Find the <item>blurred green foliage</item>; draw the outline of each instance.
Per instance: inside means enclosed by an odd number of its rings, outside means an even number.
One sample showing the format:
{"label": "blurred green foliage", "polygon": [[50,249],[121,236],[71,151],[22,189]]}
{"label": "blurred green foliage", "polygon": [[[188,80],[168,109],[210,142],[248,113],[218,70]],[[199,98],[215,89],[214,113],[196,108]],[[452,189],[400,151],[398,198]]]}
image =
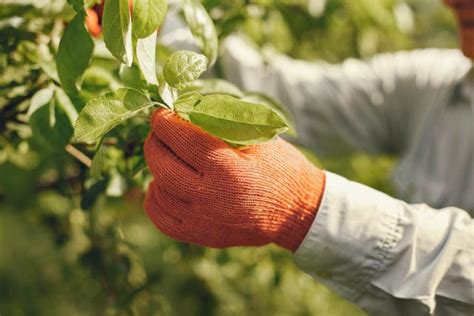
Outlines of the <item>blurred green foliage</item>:
{"label": "blurred green foliage", "polygon": [[246,34],[262,47],[271,46],[279,51],[300,59],[323,59],[330,62],[338,62],[348,57],[365,58],[379,52],[426,47],[457,47],[455,23],[450,11],[442,6],[442,1],[422,0],[382,0],[378,1],[366,0],[256,0],[252,1],[240,0],[226,1],[208,0],[204,1],[222,37],[237,30]]}
{"label": "blurred green foliage", "polygon": [[[0,315],[322,315],[363,315],[360,310],[331,293],[295,267],[289,254],[273,246],[258,248],[206,249],[173,241],[157,231],[142,210],[143,191],[149,179],[142,161],[136,159],[148,129],[145,119],[139,118],[113,132],[111,142],[102,144],[104,162],[98,170],[105,180],[91,183],[89,170],[65,152],[45,149],[39,136],[31,131],[26,113],[31,97],[50,82],[56,82],[53,58],[65,21],[72,17],[72,9],[62,0],[3,0],[0,7]],[[430,46],[453,47],[457,44],[452,15],[436,0],[353,0],[349,1],[299,0],[219,1],[203,0],[214,21],[221,38],[235,31],[244,32],[262,48],[271,46],[279,51],[298,58],[336,62],[348,57],[367,57],[379,52]],[[391,194],[389,179],[394,157],[370,157],[361,153],[328,161],[319,161],[313,154],[301,149],[316,163],[328,169]],[[84,76],[83,91],[72,100],[78,109],[89,99],[126,81],[133,82],[136,74],[120,72],[116,64],[98,47],[92,64]],[[83,146],[84,153],[89,154],[94,150]]]}

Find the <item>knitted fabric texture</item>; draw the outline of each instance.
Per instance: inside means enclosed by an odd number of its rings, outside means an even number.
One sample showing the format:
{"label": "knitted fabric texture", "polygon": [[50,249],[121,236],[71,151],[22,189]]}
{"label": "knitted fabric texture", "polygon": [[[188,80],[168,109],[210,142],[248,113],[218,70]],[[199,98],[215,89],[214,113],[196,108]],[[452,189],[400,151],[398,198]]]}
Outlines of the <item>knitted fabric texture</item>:
{"label": "knitted fabric texture", "polygon": [[259,246],[273,242],[291,251],[295,251],[311,226],[322,197],[325,179],[324,172],[312,165],[294,146],[279,138],[262,144],[241,148],[234,148],[179,117],[172,112],[162,109],[154,112],[151,121],[152,129],[145,142],[145,157],[154,179],[150,185],[145,200],[145,210],[155,225],[164,233],[175,239],[210,247],[222,248],[232,246]]}
{"label": "knitted fabric texture", "polygon": [[452,8],[455,15],[457,19],[459,27],[459,33],[461,48],[465,56],[469,58],[474,59],[474,0],[444,0],[445,3]]}

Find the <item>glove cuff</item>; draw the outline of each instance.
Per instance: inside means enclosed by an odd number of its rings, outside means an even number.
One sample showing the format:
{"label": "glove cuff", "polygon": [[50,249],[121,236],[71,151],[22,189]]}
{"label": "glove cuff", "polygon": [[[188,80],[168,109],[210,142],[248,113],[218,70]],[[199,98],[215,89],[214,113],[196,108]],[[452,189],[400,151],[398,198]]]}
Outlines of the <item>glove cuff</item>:
{"label": "glove cuff", "polygon": [[325,172],[315,167],[313,167],[310,175],[304,179],[304,183],[297,187],[302,191],[296,192],[296,206],[288,212],[287,216],[283,216],[284,220],[280,223],[274,243],[292,252],[295,252],[305,237],[313,222],[321,203],[325,185]]}

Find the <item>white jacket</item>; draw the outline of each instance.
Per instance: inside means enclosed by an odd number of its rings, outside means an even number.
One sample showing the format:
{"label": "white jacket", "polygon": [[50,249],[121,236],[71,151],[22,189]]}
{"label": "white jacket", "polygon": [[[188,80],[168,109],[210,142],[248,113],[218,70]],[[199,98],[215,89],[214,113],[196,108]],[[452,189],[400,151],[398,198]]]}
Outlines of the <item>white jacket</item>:
{"label": "white jacket", "polygon": [[427,204],[408,204],[365,186],[327,172],[327,182],[322,203],[312,226],[295,255],[297,265],[336,292],[357,304],[372,315],[474,315],[474,223],[471,217],[474,213],[474,79],[470,79],[471,62],[456,50],[429,49],[380,55],[366,61],[350,59],[339,65],[332,65],[294,60],[280,55],[273,55],[265,59],[242,38],[231,36],[225,40],[222,62],[226,78],[246,90],[266,92],[289,106],[295,119],[299,142],[320,154],[344,155],[352,150],[362,150],[372,153],[387,153],[399,155],[400,159],[394,174],[394,182],[400,197],[409,202]]}

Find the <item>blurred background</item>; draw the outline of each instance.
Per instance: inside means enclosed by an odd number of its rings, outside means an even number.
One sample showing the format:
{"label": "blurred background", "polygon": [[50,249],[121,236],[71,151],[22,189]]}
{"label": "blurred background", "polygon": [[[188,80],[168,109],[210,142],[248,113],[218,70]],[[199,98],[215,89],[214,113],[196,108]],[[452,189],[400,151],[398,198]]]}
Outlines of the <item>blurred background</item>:
{"label": "blurred background", "polygon": [[[86,190],[84,186],[89,170],[65,152],[47,149],[56,137],[46,138],[30,130],[43,127],[24,124],[15,111],[24,107],[43,83],[44,74],[52,71],[52,56],[49,47],[56,47],[65,22],[72,18],[72,10],[64,0],[0,0],[0,315],[294,315],[365,315],[359,309],[331,293],[295,267],[290,254],[273,246],[259,248],[218,250],[208,249],[173,241],[157,231],[145,215],[142,206],[146,172],[136,174],[128,172],[141,164],[133,160],[135,151],[141,151],[141,141],[148,128],[133,129],[133,124],[121,128],[115,133],[127,135],[124,142],[105,147],[103,155],[107,171],[107,179]],[[348,57],[365,58],[380,52],[429,47],[458,47],[453,16],[440,0],[277,0],[243,1],[202,0],[215,23],[220,38],[237,31],[244,32],[261,48],[268,46],[296,58],[339,62]],[[390,176],[394,158],[369,156],[357,153],[350,157],[320,160],[315,154],[301,148],[313,162],[327,169],[391,194]],[[128,78],[118,75],[117,64],[98,54],[85,74],[81,98],[87,100]],[[158,54],[166,54],[165,47]]]}

